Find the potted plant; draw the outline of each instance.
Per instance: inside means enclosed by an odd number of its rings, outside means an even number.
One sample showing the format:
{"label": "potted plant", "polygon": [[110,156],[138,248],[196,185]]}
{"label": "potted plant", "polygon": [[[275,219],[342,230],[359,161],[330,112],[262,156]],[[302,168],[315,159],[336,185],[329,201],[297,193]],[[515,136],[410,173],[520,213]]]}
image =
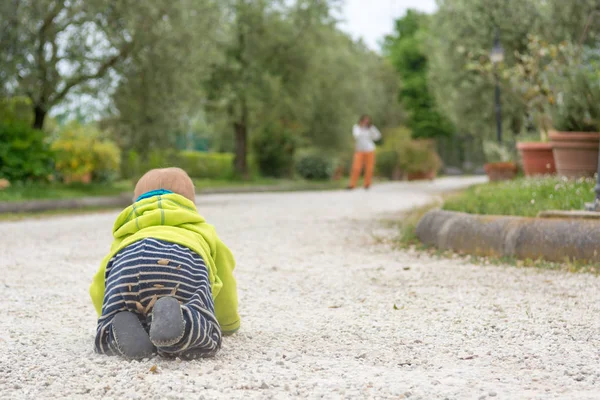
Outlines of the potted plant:
{"label": "potted plant", "polygon": [[550,134],[555,159],[559,175],[569,177],[593,177],[598,167],[598,157],[600,141],[600,69],[597,62],[582,55],[580,63],[576,58],[569,68],[565,68],[561,74],[557,74],[554,81],[557,89],[556,102],[549,107],[553,129]]}
{"label": "potted plant", "polygon": [[506,147],[494,142],[489,141],[483,143],[483,149],[488,162],[484,166],[485,171],[490,181],[502,181],[514,179],[518,170],[517,166],[513,161],[513,156],[510,150]]}
{"label": "potted plant", "polygon": [[547,75],[564,63],[563,51],[560,45],[546,43],[534,35],[530,35],[528,39],[527,53],[515,53],[516,63],[504,71],[504,76],[508,81],[513,92],[524,107],[526,115],[533,120],[539,133],[539,140],[518,141],[516,147],[519,152],[525,176],[532,176],[550,174],[554,174],[556,169],[552,145],[548,140],[549,120],[546,109],[547,105],[552,101],[552,92]]}
{"label": "potted plant", "polygon": [[525,175],[530,176],[552,174],[556,172],[552,146],[548,139],[549,119],[547,115],[547,104],[552,100],[552,92],[546,75],[564,62],[559,45],[548,44],[533,35],[528,35],[527,51],[523,53],[515,52],[515,62],[510,66],[503,64],[494,67],[490,60],[481,54],[480,61],[472,62],[469,68],[482,74],[492,80],[500,77],[505,85],[505,93],[509,94],[510,98],[522,106],[524,113],[524,118],[534,122],[535,127],[538,131],[539,139],[535,140],[528,135],[528,140],[518,142],[516,147],[519,152]]}
{"label": "potted plant", "polygon": [[438,172],[442,165],[442,161],[435,148],[435,142],[428,140],[410,140],[405,143],[400,152],[399,159],[400,169],[406,172],[408,181],[421,180],[434,180]]}

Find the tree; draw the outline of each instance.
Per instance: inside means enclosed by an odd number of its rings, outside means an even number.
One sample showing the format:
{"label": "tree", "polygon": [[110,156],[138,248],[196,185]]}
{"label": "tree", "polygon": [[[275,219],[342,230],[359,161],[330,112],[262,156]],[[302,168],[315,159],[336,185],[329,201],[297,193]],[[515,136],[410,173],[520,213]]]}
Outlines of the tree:
{"label": "tree", "polygon": [[31,99],[34,113],[33,127],[41,129],[48,111],[63,100],[75,89],[93,88],[116,65],[128,57],[134,48],[135,34],[130,23],[134,16],[141,20],[144,7],[138,7],[132,2],[115,2],[104,0],[14,0],[3,2],[3,11],[0,15],[0,47],[6,50],[4,60],[0,66],[3,90],[11,95],[25,95]]}
{"label": "tree", "polygon": [[352,124],[356,122],[361,114],[370,114],[379,127],[396,126],[402,118],[400,105],[397,100],[399,80],[392,66],[388,61],[367,48],[364,44],[352,41],[348,36],[332,27],[323,27],[321,34],[315,37],[314,43],[306,43],[313,55],[307,69],[306,77],[302,82],[303,95],[295,98],[307,112],[302,121],[305,127],[303,135],[309,145],[331,152],[350,150],[353,144],[350,133]]}
{"label": "tree", "polygon": [[[429,30],[430,34],[425,44],[429,55],[429,73],[430,87],[441,110],[460,131],[474,133],[481,137],[490,137],[494,127],[494,82],[478,72],[468,68],[468,64],[483,54],[489,54],[493,43],[494,34],[498,29],[505,56],[502,68],[511,70],[519,61],[518,54],[526,54],[530,35],[537,35],[542,40],[555,44],[565,40],[574,43],[584,40],[591,45],[597,43],[600,26],[596,22],[600,14],[594,13],[600,10],[600,0],[563,1],[529,0],[439,0],[439,10],[432,16]],[[516,135],[524,130],[528,111],[521,103],[503,95],[502,108],[505,125]]]}
{"label": "tree", "polygon": [[196,116],[202,113],[205,100],[202,77],[208,74],[211,60],[218,60],[221,56],[218,51],[216,42],[221,13],[216,1],[181,0],[170,1],[164,0],[164,14],[149,23],[142,33],[138,35],[135,53],[131,55],[127,61],[115,68],[120,80],[111,98],[110,118],[104,123],[114,131],[115,138],[125,150],[136,150],[145,159],[152,150],[163,150],[175,147],[177,137],[187,132],[191,127]]}
{"label": "tree", "polygon": [[[234,132],[235,170],[240,176],[247,176],[248,170],[247,160],[249,133],[254,113],[265,105],[273,106],[278,103],[270,101],[274,91],[278,91],[282,99],[280,106],[286,104],[285,98],[293,92],[288,84],[293,82],[291,78],[301,71],[303,60],[297,48],[315,25],[323,23],[330,19],[328,1],[320,0],[298,0],[293,3],[275,0],[232,0],[225,3],[225,41],[224,60],[213,65],[212,73],[208,83],[212,102],[215,109],[225,110]],[[294,62],[301,64],[294,68]]]}
{"label": "tree", "polygon": [[395,33],[386,37],[384,44],[384,51],[395,67],[402,81],[402,85],[399,94],[400,101],[404,108],[409,114],[407,125],[412,131],[413,138],[431,138],[452,135],[453,128],[449,122],[438,110],[433,96],[430,91],[427,77],[428,61],[424,51],[422,41],[427,31],[428,15],[414,10],[408,10],[405,16],[397,20],[395,26]]}
{"label": "tree", "polygon": [[[447,116],[459,131],[474,134],[481,138],[491,137],[494,131],[495,120],[494,107],[494,84],[478,73],[467,68],[472,54],[487,53],[491,50],[496,29],[498,28],[505,56],[504,64],[513,65],[515,61],[515,51],[522,52],[527,48],[527,34],[540,28],[543,23],[543,14],[540,5],[541,0],[508,0],[499,2],[492,0],[442,0],[429,25],[429,36],[425,42],[429,64],[428,78],[432,92],[442,113]],[[502,109],[505,125],[514,132],[519,132],[523,123],[524,114],[521,106],[502,97]]]}

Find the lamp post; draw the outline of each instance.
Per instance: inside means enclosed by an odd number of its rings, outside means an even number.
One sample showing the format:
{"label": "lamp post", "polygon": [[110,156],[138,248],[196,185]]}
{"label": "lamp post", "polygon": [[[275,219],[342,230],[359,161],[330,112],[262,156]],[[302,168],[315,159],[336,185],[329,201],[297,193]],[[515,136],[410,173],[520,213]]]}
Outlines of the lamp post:
{"label": "lamp post", "polygon": [[495,109],[496,119],[497,137],[498,143],[502,144],[502,121],[501,112],[500,89],[500,85],[498,73],[498,66],[504,59],[504,51],[500,43],[499,31],[497,28],[495,32],[494,44],[490,54],[490,59],[494,67],[494,73],[496,86],[495,87]]}

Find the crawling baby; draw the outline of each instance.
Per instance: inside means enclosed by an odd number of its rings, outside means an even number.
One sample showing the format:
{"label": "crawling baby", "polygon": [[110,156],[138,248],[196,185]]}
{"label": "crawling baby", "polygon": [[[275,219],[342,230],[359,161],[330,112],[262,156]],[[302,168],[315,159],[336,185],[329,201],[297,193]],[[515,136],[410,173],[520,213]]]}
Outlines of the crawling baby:
{"label": "crawling baby", "polygon": [[152,169],[140,179],[135,188],[134,203],[121,212],[113,227],[114,240],[109,253],[104,259],[92,282],[90,293],[94,305],[99,316],[95,341],[95,352],[108,355],[117,355],[130,359],[143,359],[155,354],[186,359],[214,356],[220,348],[223,335],[231,334],[239,329],[240,319],[237,309],[237,290],[233,271],[236,263],[231,252],[218,237],[213,227],[200,216],[195,205],[195,192],[193,183],[185,171],[178,168]]}

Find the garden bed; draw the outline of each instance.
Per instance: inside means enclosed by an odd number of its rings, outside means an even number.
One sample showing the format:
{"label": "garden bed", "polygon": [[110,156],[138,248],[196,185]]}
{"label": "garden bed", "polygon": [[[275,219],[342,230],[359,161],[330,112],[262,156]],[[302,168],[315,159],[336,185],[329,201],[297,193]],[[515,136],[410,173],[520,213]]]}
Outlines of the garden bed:
{"label": "garden bed", "polygon": [[539,212],[549,210],[584,210],[586,202],[593,202],[595,196],[594,192],[595,180],[589,179],[568,180],[564,178],[552,177],[544,178],[528,178],[511,181],[493,183],[475,186],[457,195],[447,198],[442,207],[442,210],[463,212],[472,214],[493,215],[507,215],[531,217],[537,216]]}
{"label": "garden bed", "polygon": [[600,225],[597,221],[569,219],[544,219],[534,218],[538,213],[549,209],[560,210],[582,210],[584,203],[594,199],[592,179],[573,181],[557,178],[536,179],[522,179],[514,181],[475,186],[465,191],[444,197],[443,204],[432,204],[426,207],[413,210],[403,216],[399,225],[398,243],[405,248],[410,247],[429,251],[482,257],[485,263],[503,262],[518,265],[530,265],[569,270],[597,272],[599,259],[595,248],[600,236]]}

